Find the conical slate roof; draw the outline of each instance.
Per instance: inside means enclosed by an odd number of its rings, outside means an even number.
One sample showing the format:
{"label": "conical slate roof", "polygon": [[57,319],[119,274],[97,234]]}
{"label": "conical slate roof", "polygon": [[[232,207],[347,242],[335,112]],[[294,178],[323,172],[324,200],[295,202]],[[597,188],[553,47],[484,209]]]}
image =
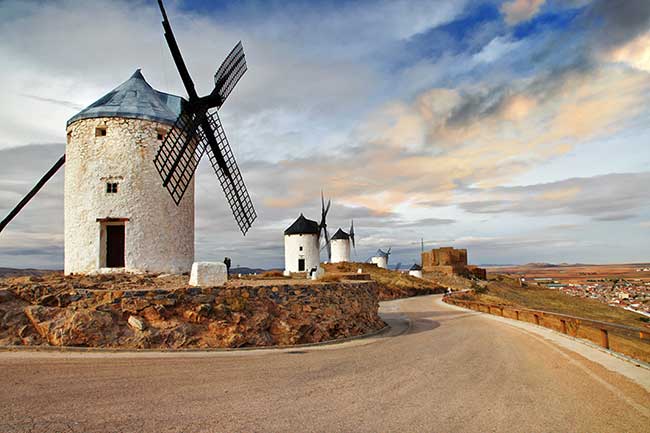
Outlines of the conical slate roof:
{"label": "conical slate roof", "polygon": [[284,231],[284,235],[305,234],[314,234],[318,235],[320,231],[319,224],[315,221],[305,218],[302,213],[295,222],[289,227]]}
{"label": "conical slate roof", "polygon": [[78,120],[102,117],[119,117],[152,120],[173,125],[181,111],[181,97],[157,91],[148,84],[138,68],[129,79],[68,120],[67,126]]}
{"label": "conical slate roof", "polygon": [[343,240],[347,240],[350,238],[349,234],[345,232],[340,228],[339,228],[336,233],[332,236],[331,240],[339,240],[337,239]]}
{"label": "conical slate roof", "polygon": [[415,264],[409,269],[414,271],[418,270],[422,270],[422,267],[416,263],[417,264]]}

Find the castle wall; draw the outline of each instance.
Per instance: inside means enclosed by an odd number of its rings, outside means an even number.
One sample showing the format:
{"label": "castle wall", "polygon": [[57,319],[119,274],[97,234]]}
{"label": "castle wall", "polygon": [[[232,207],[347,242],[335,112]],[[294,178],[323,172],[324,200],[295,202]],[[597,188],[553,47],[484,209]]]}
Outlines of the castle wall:
{"label": "castle wall", "polygon": [[[188,272],[194,259],[194,184],[192,180],[179,206],[176,206],[165,188],[153,162],[157,150],[162,142],[156,136],[171,129],[168,125],[147,120],[119,118],[93,118],[76,121],[67,127],[68,141],[66,148],[65,183],[65,228],[65,274],[101,272],[105,266],[106,225],[125,224],[125,265],[123,270],[171,273]],[[108,193],[105,186],[109,182],[118,184],[116,193]],[[96,136],[97,127],[106,128],[106,136]]]}
{"label": "castle wall", "polygon": [[422,263],[423,271],[428,272],[436,272],[448,275],[456,275],[473,276],[477,278],[483,279],[487,278],[485,269],[479,268],[475,266],[468,266],[467,253],[467,249],[457,249],[450,247],[441,247],[443,248],[434,249],[422,253]]}
{"label": "castle wall", "polygon": [[305,259],[305,272],[317,267],[320,263],[320,259],[319,236],[312,234],[294,234],[294,235],[284,235],[285,259],[285,271],[292,272],[299,272],[299,259]]}

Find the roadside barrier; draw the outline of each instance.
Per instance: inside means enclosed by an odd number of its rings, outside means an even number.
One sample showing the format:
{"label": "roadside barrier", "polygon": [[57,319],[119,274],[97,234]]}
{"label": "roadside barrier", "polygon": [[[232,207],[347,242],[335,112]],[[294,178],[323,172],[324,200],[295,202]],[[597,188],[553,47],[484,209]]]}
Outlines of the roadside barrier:
{"label": "roadside barrier", "polygon": [[476,311],[496,315],[507,318],[531,323],[554,330],[573,337],[589,340],[609,350],[613,350],[650,363],[650,329],[638,328],[563,314],[504,305],[498,305],[460,299],[453,295],[447,295],[442,298],[444,302]]}

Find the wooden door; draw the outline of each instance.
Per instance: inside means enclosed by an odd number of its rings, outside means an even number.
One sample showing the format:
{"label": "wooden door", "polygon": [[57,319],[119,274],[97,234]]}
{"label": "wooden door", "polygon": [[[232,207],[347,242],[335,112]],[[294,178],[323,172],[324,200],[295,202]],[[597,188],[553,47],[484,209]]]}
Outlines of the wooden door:
{"label": "wooden door", "polygon": [[298,259],[298,271],[300,272],[305,271],[305,259]]}
{"label": "wooden door", "polygon": [[106,236],[107,234],[106,243],[106,267],[114,268],[115,267],[124,267],[125,263],[125,225],[106,225]]}

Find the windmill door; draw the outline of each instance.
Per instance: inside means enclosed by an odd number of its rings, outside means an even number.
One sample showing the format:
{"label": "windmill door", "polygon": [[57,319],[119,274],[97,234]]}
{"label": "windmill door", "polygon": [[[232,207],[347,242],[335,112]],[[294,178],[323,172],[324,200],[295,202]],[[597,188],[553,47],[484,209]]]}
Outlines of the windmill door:
{"label": "windmill door", "polygon": [[123,225],[106,225],[106,267],[124,267],[125,259],[124,261],[125,249],[125,226]]}
{"label": "windmill door", "polygon": [[298,260],[298,271],[301,272],[305,271],[305,259],[303,258],[299,259]]}

